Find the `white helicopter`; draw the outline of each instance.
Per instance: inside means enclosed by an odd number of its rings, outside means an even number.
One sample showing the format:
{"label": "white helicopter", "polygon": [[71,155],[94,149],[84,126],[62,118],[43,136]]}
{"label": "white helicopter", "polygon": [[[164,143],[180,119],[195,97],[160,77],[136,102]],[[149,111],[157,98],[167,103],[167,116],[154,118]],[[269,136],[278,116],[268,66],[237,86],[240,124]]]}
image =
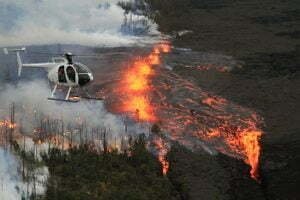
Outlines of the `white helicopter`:
{"label": "white helicopter", "polygon": [[[77,62],[73,64],[73,57],[72,53],[65,53],[63,57],[53,57],[52,62],[42,63],[22,63],[22,58],[21,60],[20,52],[24,52],[27,48],[14,49],[10,49],[4,48],[4,52],[6,55],[10,52],[15,52],[17,57],[18,71],[18,75],[20,78],[22,71],[22,67],[29,68],[44,68],[48,73],[48,78],[50,82],[54,83],[54,87],[51,93],[51,97],[47,98],[50,100],[62,101],[71,102],[79,102],[80,98],[75,97],[70,97],[70,95],[72,88],[82,88],[94,80],[93,75],[90,69],[86,66],[82,64]],[[67,94],[64,99],[55,98],[55,94],[58,86],[63,86],[68,88]],[[98,100],[103,100],[99,98],[94,98],[89,96],[87,97],[80,97],[83,98]]]}

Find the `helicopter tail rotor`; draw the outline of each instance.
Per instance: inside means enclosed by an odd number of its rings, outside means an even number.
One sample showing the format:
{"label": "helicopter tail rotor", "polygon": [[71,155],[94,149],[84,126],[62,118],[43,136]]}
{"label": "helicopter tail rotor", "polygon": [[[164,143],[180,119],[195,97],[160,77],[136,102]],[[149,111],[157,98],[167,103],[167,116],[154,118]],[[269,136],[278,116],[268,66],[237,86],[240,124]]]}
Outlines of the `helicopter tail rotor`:
{"label": "helicopter tail rotor", "polygon": [[20,52],[22,52],[26,50],[26,49],[24,46],[23,48],[17,49],[9,49],[5,48],[3,49],[4,53],[4,54],[8,55],[10,51],[11,52],[15,52],[17,56],[18,71],[18,75],[20,78],[21,74],[23,65],[22,60],[20,54]]}

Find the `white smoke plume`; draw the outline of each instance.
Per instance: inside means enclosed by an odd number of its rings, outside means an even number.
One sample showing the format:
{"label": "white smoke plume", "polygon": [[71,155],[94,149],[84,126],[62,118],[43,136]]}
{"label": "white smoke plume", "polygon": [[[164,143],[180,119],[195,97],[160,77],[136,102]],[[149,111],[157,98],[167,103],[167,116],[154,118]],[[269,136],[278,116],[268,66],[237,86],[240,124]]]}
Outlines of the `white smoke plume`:
{"label": "white smoke plume", "polygon": [[36,169],[34,172],[36,176],[36,183],[35,188],[32,182],[24,183],[21,178],[20,171],[20,167],[18,159],[12,154],[8,151],[6,151],[0,148],[0,161],[1,159],[0,166],[0,200],[16,200],[21,199],[22,196],[25,197],[33,193],[33,186],[35,189],[36,194],[43,194],[45,190],[44,184],[42,184],[46,181],[48,174],[48,169],[44,167]]}
{"label": "white smoke plume", "polygon": [[13,200],[20,198],[20,196],[17,189],[18,185],[20,185],[20,179],[17,168],[18,165],[16,159],[9,154],[11,153],[5,152],[1,147],[0,150],[0,161],[1,159],[0,166],[0,199]]}
{"label": "white smoke plume", "polygon": [[76,44],[92,46],[126,46],[135,43],[137,38],[133,36],[125,36],[120,33],[120,28],[124,20],[124,11],[117,4],[118,0],[86,0],[82,1],[74,0],[25,0],[0,0],[0,46],[32,45],[47,44],[55,44],[59,43],[66,44]]}
{"label": "white smoke plume", "polygon": [[[45,81],[39,80],[35,80],[30,82],[19,82],[18,85],[7,85],[0,93],[0,110],[8,110],[10,104],[14,102],[17,107],[16,114],[20,118],[22,118],[22,125],[28,130],[32,129],[31,125],[32,120],[34,117],[35,112],[41,113],[46,116],[51,116],[51,118],[63,120],[66,124],[74,124],[78,120],[86,121],[88,126],[93,127],[104,127],[109,130],[110,134],[117,136],[124,133],[124,124],[123,119],[106,111],[103,102],[90,100],[83,100],[77,103],[70,103],[53,101],[49,101],[47,98],[50,94],[50,87]],[[132,134],[146,133],[146,129],[142,128],[138,125],[133,125],[128,127],[128,131]],[[2,112],[0,115],[0,119],[7,117],[9,112]],[[22,107],[23,113],[18,112],[18,108]]]}
{"label": "white smoke plume", "polygon": [[[50,93],[50,89],[47,83],[43,80],[36,80],[28,82],[19,82],[17,85],[9,84],[0,87],[0,119],[7,118],[9,117],[9,108],[11,103],[14,102],[16,106],[16,120],[18,124],[22,119],[22,126],[29,131],[33,131],[34,126],[33,122],[36,111],[46,116],[50,116],[54,118],[62,119],[66,125],[69,123],[74,123],[75,120],[79,118],[88,122],[86,126],[103,127],[109,129],[108,136],[112,136],[111,140],[114,140],[114,137],[119,140],[121,135],[126,134],[124,130],[124,122],[122,118],[106,111],[102,102],[96,101],[84,101],[76,103],[63,103],[46,100]],[[36,181],[38,184],[34,186],[32,182],[26,183],[22,181],[20,170],[20,163],[17,158],[9,151],[4,151],[0,146],[0,199],[11,200],[21,199],[21,196],[27,196],[33,193],[33,188],[35,188],[35,194],[44,194],[45,190],[45,186],[49,173],[47,167],[38,168],[33,172],[36,176]],[[44,144],[38,145],[37,150],[34,150],[34,144],[31,138],[26,137],[24,150],[27,152],[31,151],[32,152],[37,151],[38,153],[47,152],[48,144]],[[148,129],[147,125],[132,124],[127,126],[128,134],[134,135],[142,133],[146,133]],[[40,159],[40,154],[36,157]]]}

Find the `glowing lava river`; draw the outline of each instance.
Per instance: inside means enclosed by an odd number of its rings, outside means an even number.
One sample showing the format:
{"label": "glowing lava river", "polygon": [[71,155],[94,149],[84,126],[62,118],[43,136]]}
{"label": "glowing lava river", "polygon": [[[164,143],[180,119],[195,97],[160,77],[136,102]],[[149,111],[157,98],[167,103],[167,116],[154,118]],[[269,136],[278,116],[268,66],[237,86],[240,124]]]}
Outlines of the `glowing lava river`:
{"label": "glowing lava river", "polygon": [[[103,78],[103,80],[112,79],[109,83],[100,83],[97,89],[99,96],[105,96],[107,106],[112,112],[126,114],[137,121],[155,123],[160,127],[165,139],[171,141],[176,141],[194,151],[205,151],[211,154],[216,154],[220,152],[238,159],[242,159],[251,167],[250,176],[258,181],[259,177],[260,139],[262,132],[260,128],[263,120],[254,112],[250,109],[244,108],[234,103],[203,90],[191,81],[182,78],[171,70],[167,69],[162,61],[163,55],[169,52],[171,49],[168,43],[163,43],[157,45],[152,49],[138,57],[134,57],[131,61],[120,68],[116,69],[110,68]],[[165,159],[167,153],[164,142],[160,140],[156,140],[156,144],[160,150],[158,157],[163,167],[163,172],[166,173],[169,166]]]}

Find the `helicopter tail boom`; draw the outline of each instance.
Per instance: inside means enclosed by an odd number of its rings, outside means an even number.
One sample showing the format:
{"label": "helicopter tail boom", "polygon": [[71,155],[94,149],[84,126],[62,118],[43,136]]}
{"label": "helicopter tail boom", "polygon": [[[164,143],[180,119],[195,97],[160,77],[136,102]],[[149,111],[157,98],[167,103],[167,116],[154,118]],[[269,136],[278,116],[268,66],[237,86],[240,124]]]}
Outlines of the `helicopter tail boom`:
{"label": "helicopter tail boom", "polygon": [[20,52],[22,52],[26,50],[26,48],[14,49],[10,49],[4,48],[4,54],[8,55],[10,51],[11,52],[15,52],[17,57],[18,71],[18,76],[20,77],[22,72],[22,68],[24,67],[37,68],[44,68],[49,69],[57,65],[57,64],[53,62],[43,63],[23,63],[21,57]]}

